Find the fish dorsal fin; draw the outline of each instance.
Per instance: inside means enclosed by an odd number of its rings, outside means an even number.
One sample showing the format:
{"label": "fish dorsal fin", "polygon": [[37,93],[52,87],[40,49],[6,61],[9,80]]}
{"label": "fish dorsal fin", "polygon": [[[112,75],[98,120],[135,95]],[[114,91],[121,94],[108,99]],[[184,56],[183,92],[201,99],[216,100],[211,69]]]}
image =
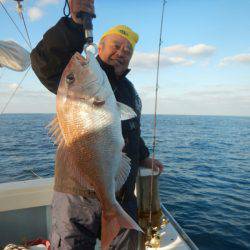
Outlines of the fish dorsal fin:
{"label": "fish dorsal fin", "polygon": [[45,127],[49,129],[48,133],[53,142],[60,147],[64,145],[65,143],[65,141],[62,133],[61,130],[58,120],[57,116],[55,116],[55,118]]}
{"label": "fish dorsal fin", "polygon": [[63,135],[62,135],[58,120],[57,116],[53,117],[55,118],[45,127],[49,129],[48,133],[51,139],[54,143],[55,144],[59,146],[63,146],[65,142],[64,141]]}
{"label": "fish dorsal fin", "polygon": [[133,109],[130,107],[120,102],[117,102],[117,106],[120,112],[121,116],[121,120],[128,120],[133,118],[137,116]]}
{"label": "fish dorsal fin", "polygon": [[116,192],[118,192],[121,188],[127,179],[130,172],[131,167],[130,166],[130,161],[131,161],[129,157],[124,153],[122,153],[122,157],[120,167],[118,170],[115,180],[116,182]]}

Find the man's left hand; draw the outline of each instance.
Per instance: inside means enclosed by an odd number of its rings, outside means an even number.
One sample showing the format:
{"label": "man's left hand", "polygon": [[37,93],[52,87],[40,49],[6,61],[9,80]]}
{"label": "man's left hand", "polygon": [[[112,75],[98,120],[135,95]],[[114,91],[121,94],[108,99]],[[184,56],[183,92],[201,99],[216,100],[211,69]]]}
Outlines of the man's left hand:
{"label": "man's left hand", "polygon": [[148,157],[144,159],[141,163],[142,166],[146,168],[150,168],[151,170],[152,166],[152,162],[154,166],[153,170],[154,168],[154,171],[159,171],[159,173],[162,173],[164,168],[163,164],[159,161],[156,159],[155,158],[153,163],[153,159],[149,157]]}

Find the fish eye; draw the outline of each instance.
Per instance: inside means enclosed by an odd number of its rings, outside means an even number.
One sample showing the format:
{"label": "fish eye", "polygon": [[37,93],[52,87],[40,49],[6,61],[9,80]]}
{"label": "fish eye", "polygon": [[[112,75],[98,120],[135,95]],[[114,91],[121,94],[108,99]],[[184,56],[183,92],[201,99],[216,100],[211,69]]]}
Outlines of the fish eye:
{"label": "fish eye", "polygon": [[66,77],[66,81],[68,84],[72,84],[75,80],[74,74],[72,73],[68,74]]}

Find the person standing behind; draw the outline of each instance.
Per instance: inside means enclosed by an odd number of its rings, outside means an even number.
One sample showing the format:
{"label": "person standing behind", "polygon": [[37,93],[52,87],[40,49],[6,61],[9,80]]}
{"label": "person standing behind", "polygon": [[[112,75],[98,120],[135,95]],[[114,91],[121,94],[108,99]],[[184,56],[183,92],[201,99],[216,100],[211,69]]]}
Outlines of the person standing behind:
{"label": "person standing behind", "polygon": [[[98,54],[97,59],[101,67],[107,75],[117,101],[125,104],[131,107],[137,113],[137,117],[126,121],[122,121],[122,131],[125,143],[123,150],[131,160],[131,170],[128,178],[117,196],[118,201],[126,212],[137,222],[137,202],[134,193],[135,183],[139,165],[150,168],[153,160],[149,156],[149,151],[140,135],[141,101],[133,85],[126,77],[129,72],[128,66],[133,54],[134,48],[139,38],[137,34],[128,27],[124,25],[119,25],[112,28],[103,34],[98,47]],[[54,192],[52,204],[52,222],[51,239],[52,249],[83,249],[90,250],[94,249],[97,238],[100,238],[101,226],[101,209],[100,204],[93,191],[83,189],[71,176],[68,172],[67,166],[57,160],[57,155],[55,161],[55,177]],[[77,12],[82,11],[94,14],[94,0],[69,0],[71,18],[67,17],[62,17],[57,24],[46,32],[42,39],[31,53],[31,61],[32,67],[37,76],[45,87],[56,95],[62,72],[75,52],[82,53],[83,48],[86,43],[81,19],[77,19]],[[112,243],[109,249],[130,250],[137,249],[137,238],[138,234],[136,230],[122,229]],[[155,168],[162,172],[163,166],[158,160],[154,160]]]}

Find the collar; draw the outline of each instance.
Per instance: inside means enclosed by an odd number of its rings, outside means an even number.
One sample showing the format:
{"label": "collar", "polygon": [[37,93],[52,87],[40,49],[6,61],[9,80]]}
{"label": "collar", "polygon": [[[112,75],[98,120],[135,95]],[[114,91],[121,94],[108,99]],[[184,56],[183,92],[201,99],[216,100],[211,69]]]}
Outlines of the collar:
{"label": "collar", "polygon": [[115,75],[115,71],[113,66],[106,63],[102,61],[100,57],[99,58],[99,54],[96,58],[99,63],[101,67],[105,72],[110,80],[110,78],[114,80],[115,80],[115,79],[119,81],[120,80],[124,79],[130,71],[130,69],[127,69],[122,75],[118,77]]}

